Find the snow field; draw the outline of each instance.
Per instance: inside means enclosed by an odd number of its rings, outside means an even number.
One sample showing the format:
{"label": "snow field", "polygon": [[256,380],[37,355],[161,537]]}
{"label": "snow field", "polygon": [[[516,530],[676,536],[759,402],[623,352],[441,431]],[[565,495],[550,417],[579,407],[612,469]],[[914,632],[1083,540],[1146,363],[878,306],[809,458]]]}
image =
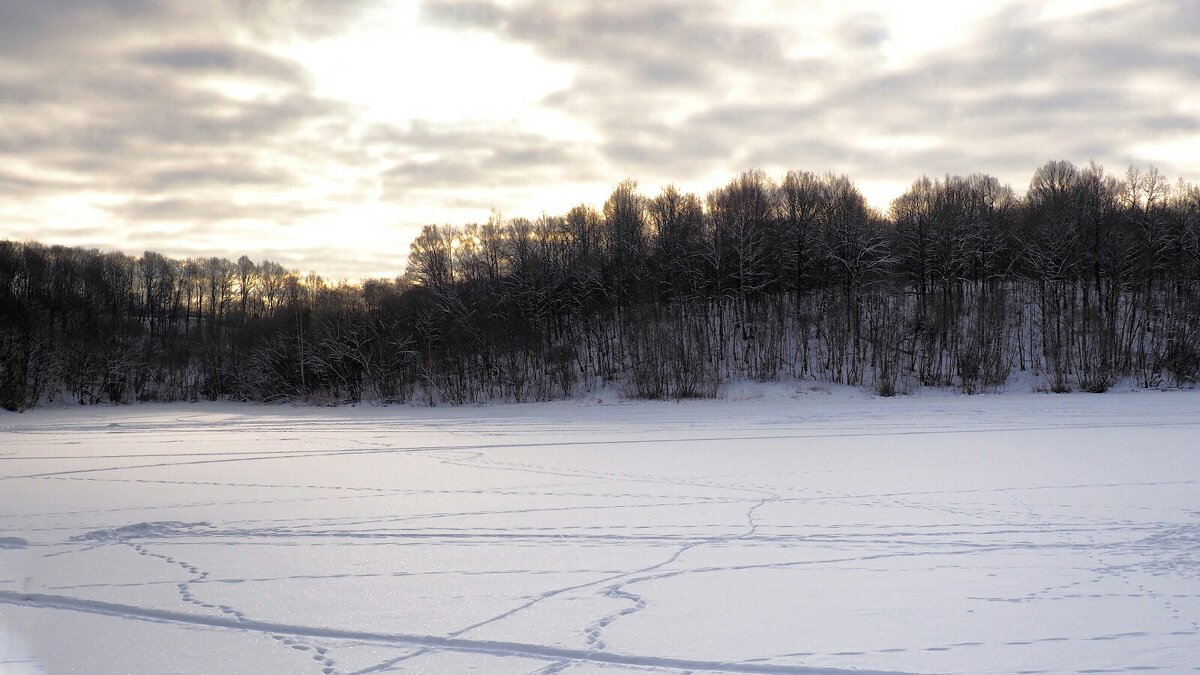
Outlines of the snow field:
{"label": "snow field", "polygon": [[531,672],[689,671],[766,672],[1087,672],[1140,669],[1194,670],[1200,654],[1200,392],[1170,392],[879,399],[807,391],[752,400],[669,403],[563,403],[432,409],[405,407],[317,408],[205,404],[50,410],[0,416],[0,672]]}

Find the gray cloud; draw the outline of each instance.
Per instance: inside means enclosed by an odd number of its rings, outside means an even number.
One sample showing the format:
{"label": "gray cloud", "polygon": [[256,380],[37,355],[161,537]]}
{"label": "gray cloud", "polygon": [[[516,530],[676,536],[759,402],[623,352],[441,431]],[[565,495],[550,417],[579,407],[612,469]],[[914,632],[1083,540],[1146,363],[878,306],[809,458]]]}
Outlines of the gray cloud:
{"label": "gray cloud", "polygon": [[436,150],[436,157],[429,159],[401,159],[384,173],[385,199],[401,200],[416,191],[479,189],[533,185],[544,183],[578,182],[602,178],[597,172],[595,158],[588,155],[587,150],[548,140],[538,135],[517,130],[491,127],[477,128],[419,122],[405,130],[392,128],[377,129],[373,138],[384,139],[401,154],[426,154]]}
{"label": "gray cloud", "polygon": [[299,64],[260,50],[235,45],[218,43],[186,46],[164,46],[135,52],[131,57],[135,63],[152,67],[193,74],[212,73],[250,77],[296,85],[306,83],[309,75]]}
{"label": "gray cloud", "polygon": [[[377,169],[354,135],[360,124],[354,107],[318,96],[306,67],[269,49],[275,41],[307,39],[336,33],[354,23],[364,1],[286,0],[192,2],[188,0],[30,0],[5,3],[0,13],[0,195],[0,236],[122,248],[132,253],[155,248],[172,255],[188,255],[187,246],[229,256],[256,252],[240,243],[272,228],[279,241],[290,241],[292,227],[310,227],[340,205],[346,186],[311,189],[315,178],[325,173],[369,175]],[[328,273],[355,276],[353,268],[333,266]],[[62,213],[91,213],[84,224]],[[7,200],[21,200],[23,209],[2,208]],[[241,92],[226,88],[231,82],[243,87]]]}
{"label": "gray cloud", "polygon": [[131,221],[148,221],[156,225],[164,223],[200,223],[211,226],[222,221],[259,218],[265,213],[271,213],[273,221],[284,224],[305,217],[324,213],[320,208],[310,208],[297,204],[281,204],[276,202],[240,203],[217,199],[169,197],[165,198],[135,198],[108,208],[112,214]]}
{"label": "gray cloud", "polygon": [[200,34],[229,36],[235,33],[248,34],[259,40],[299,37],[321,37],[339,32],[358,18],[370,0],[209,0],[201,3],[188,0],[8,0],[3,5],[4,21],[0,21],[0,52],[69,56],[91,51],[101,42],[120,49],[130,36],[168,40]]}
{"label": "gray cloud", "polygon": [[51,191],[68,191],[79,188],[77,183],[24,176],[8,171],[0,170],[0,197],[25,197],[40,194]]}
{"label": "gray cloud", "polygon": [[[188,0],[21,0],[4,4],[0,36],[0,199],[63,200],[77,207],[91,199],[91,213],[107,214],[114,242],[134,248],[165,245],[169,254],[182,241],[205,241],[236,250],[238,238],[224,231],[224,223],[250,221],[282,225],[305,223],[309,233],[341,208],[379,201],[419,205],[427,213],[438,203],[452,209],[473,200],[462,195],[478,187],[512,192],[537,181],[549,184],[566,176],[596,175],[596,156],[553,143],[536,133],[486,121],[464,125],[398,119],[395,127],[365,120],[357,106],[319,96],[309,70],[272,45],[333,35],[354,26],[374,0],[221,0],[199,3]],[[0,236],[28,236],[31,226],[46,238],[80,241],[83,235],[58,219],[39,221],[32,208],[0,218]],[[459,7],[456,20],[487,25],[487,5]]]}
{"label": "gray cloud", "polygon": [[720,87],[718,68],[731,65],[771,69],[783,63],[780,35],[768,28],[731,25],[724,20],[719,3],[704,1],[654,0],[632,3],[564,3],[545,0],[519,3],[511,11],[486,2],[451,0],[424,2],[423,17],[432,24],[492,29],[509,39],[530,44],[552,59],[582,63],[594,68],[593,73],[618,78],[602,91],[609,96],[636,96],[644,87]]}
{"label": "gray cloud", "polygon": [[199,187],[210,188],[225,188],[247,185],[268,186],[266,187],[295,185],[300,179],[292,170],[285,168],[265,168],[233,165],[223,162],[210,163],[192,162],[181,167],[147,171],[145,175],[140,177],[145,190],[156,192],[176,187],[193,188]]}
{"label": "gray cloud", "polygon": [[[1196,133],[1197,111],[1179,109],[1178,92],[1200,88],[1200,6],[1184,0],[1143,0],[1054,21],[1040,20],[1037,2],[1009,8],[985,21],[964,47],[947,48],[895,69],[880,52],[891,34],[878,15],[851,16],[839,23],[834,37],[847,49],[822,58],[791,58],[786,55],[797,39],[788,25],[736,21],[718,4],[659,1],[565,8],[552,0],[530,0],[508,7],[471,2],[471,15],[487,21],[459,21],[533,47],[544,56],[577,65],[575,83],[547,100],[546,104],[590,121],[602,136],[599,149],[616,174],[680,180],[721,170],[731,174],[748,165],[836,169],[864,179],[911,179],[924,173],[990,171],[1022,179],[1048,157],[1127,161],[1135,144]],[[428,20],[436,22],[455,15],[452,2],[426,2]],[[1182,89],[1150,89],[1136,86],[1147,77],[1174,78]],[[928,142],[879,147],[890,137],[920,137]]]}
{"label": "gray cloud", "polygon": [[850,18],[842,22],[838,28],[838,36],[844,44],[852,48],[861,49],[877,49],[890,37],[890,32],[883,18],[874,14],[862,14]]}
{"label": "gray cloud", "polygon": [[504,15],[502,9],[487,0],[449,0],[444,2],[424,3],[420,9],[421,18],[426,22],[454,28],[493,28],[499,25]]}

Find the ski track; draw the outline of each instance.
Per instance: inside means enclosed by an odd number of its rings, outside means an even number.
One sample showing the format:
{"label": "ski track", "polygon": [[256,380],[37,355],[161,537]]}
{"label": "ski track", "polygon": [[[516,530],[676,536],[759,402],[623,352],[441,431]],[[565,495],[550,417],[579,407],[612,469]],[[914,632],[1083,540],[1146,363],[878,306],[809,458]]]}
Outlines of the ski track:
{"label": "ski track", "polygon": [[[747,661],[709,661],[607,652],[594,649],[580,650],[533,644],[429,635],[382,633],[259,621],[223,606],[218,608],[227,616],[201,614],[117,604],[56,595],[0,591],[0,604],[88,613],[129,619],[256,632],[300,651],[314,650],[314,655],[323,656],[329,651],[324,647],[310,647],[317,642],[343,642],[418,647],[416,651],[386,662],[392,664],[438,649],[506,656],[519,656],[555,662],[609,664],[688,671],[708,671],[746,673],[817,673],[870,675],[902,672],[859,669],[853,670],[758,662],[795,657],[864,655],[867,651],[819,653],[813,652],[795,652]],[[1079,638],[1057,636],[992,643],[974,641],[919,648],[886,648],[876,652],[897,654],[913,651],[944,652],[956,649],[1003,645],[1011,646],[1078,641],[1109,641],[1156,637],[1152,632],[1127,632]],[[1157,634],[1190,638],[1200,635],[1200,630],[1193,629]],[[192,604],[202,607],[211,607],[189,598]],[[359,672],[375,672],[380,668],[370,668]],[[313,638],[313,643],[305,642],[303,638]],[[334,672],[327,665],[323,670]],[[329,658],[321,663],[333,663]]]}
{"label": "ski track", "polygon": [[[381,633],[258,621],[230,612],[233,616],[215,616],[148,608],[44,594],[23,594],[0,590],[0,603],[47,609],[65,610],[131,619],[258,632],[293,648],[306,651],[311,647],[295,638],[310,638],[327,641],[341,641],[466,652],[505,656],[519,656],[542,660],[646,667],[685,671],[706,671],[744,673],[792,673],[806,675],[828,673],[832,675],[852,672],[861,675],[884,675],[898,671],[854,670],[740,662],[725,662],[615,653],[604,653],[514,642],[478,640],[428,635]],[[333,669],[326,666],[323,670],[332,674]]]}
{"label": "ski track", "polygon": [[[534,659],[537,673],[557,673],[585,664],[642,670],[789,673],[894,672],[862,668],[890,659],[1078,645],[1152,643],[1151,656],[1165,644],[1197,644],[1200,625],[1200,472],[1156,476],[1100,474],[1073,481],[1057,475],[982,486],[940,485],[934,488],[825,487],[821,480],[853,474],[849,467],[803,467],[792,470],[684,472],[615,463],[557,461],[555,452],[658,452],[658,448],[772,445],[814,447],[813,443],[920,443],[922,438],[1111,432],[1152,429],[1200,439],[1200,418],[1168,413],[1127,422],[1064,399],[1065,421],[1015,424],[998,414],[954,401],[924,404],[934,422],[884,415],[851,420],[837,411],[782,418],[692,420],[712,433],[695,433],[690,424],[626,409],[627,424],[652,422],[643,435],[602,423],[574,428],[554,418],[462,414],[453,420],[375,418],[305,421],[305,417],[263,421],[250,414],[216,422],[203,414],[161,420],[0,424],[0,436],[20,448],[0,455],[6,483],[121,491],[154,490],[152,501],[126,499],[105,508],[39,509],[0,500],[0,534],[16,534],[7,554],[70,562],[120,547],[148,560],[144,579],[42,584],[36,592],[21,588],[15,573],[0,579],[0,605],[252,633],[278,649],[304,653],[322,675],[421,669],[422,658],[448,653]],[[1154,629],[1084,633],[1067,631],[1010,639],[939,641],[913,635],[908,643],[875,648],[793,650],[725,661],[626,649],[622,637],[647,614],[672,611],[660,595],[661,584],[722,579],[733,573],[885,569],[925,559],[952,574],[972,569],[956,560],[1070,554],[1079,567],[1057,571],[1070,580],[1002,593],[964,595],[979,610],[1078,602],[1133,602],[1158,616]],[[272,584],[420,579],[570,579],[511,597],[509,606],[439,634],[281,621],[270,608],[223,601],[225,588]],[[191,561],[226,546],[234,557],[248,545],[312,549],[327,544],[346,552],[452,546],[469,554],[497,547],[630,547],[639,562],[539,567],[534,559],[508,569],[459,568],[234,575]],[[544,606],[566,607],[585,599],[598,608],[574,630],[579,646],[494,638]],[[369,481],[319,470],[377,458],[477,476],[465,487],[413,486],[398,479]],[[179,609],[42,592],[91,592],[119,600],[124,589],[174,586]],[[898,514],[894,521],[788,522],[776,513],[812,508]],[[182,452],[57,452],[53,448],[92,441],[117,449],[124,443],[182,443]],[[337,648],[368,644],[398,650],[371,665],[339,666]],[[1160,505],[1104,502],[1108,495],[1149,494],[1157,490],[1187,491],[1197,499]],[[246,442],[246,434],[271,437],[283,450],[212,449]],[[971,473],[994,465],[994,459],[940,460],[936,466]],[[261,480],[270,462],[293,463],[305,478]],[[212,512],[220,517],[177,521],[155,516]],[[1120,662],[1110,669],[1172,669],[1152,663]],[[417,502],[414,512],[396,513],[392,505]],[[428,443],[433,432],[462,443]],[[654,525],[652,518],[670,512],[672,522]],[[410,446],[395,441],[407,433],[417,437]],[[538,440],[574,432],[585,437]],[[950,414],[981,415],[976,423]]]}

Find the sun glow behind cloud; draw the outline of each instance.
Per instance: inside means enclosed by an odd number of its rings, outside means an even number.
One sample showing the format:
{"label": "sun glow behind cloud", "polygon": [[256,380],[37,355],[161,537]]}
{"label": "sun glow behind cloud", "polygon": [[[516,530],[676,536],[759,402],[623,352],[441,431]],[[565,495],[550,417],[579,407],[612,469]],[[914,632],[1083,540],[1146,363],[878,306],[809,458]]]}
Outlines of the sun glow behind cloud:
{"label": "sun glow behind cloud", "polygon": [[[487,32],[453,30],[422,23],[418,3],[399,3],[372,8],[343,33],[323,39],[284,46],[279,52],[303,64],[312,77],[316,94],[354,106],[364,133],[375,124],[415,134],[442,129],[468,129],[485,141],[490,133],[530,134],[560,144],[594,144],[599,140],[593,128],[540,104],[545,98],[571,85],[573,68],[537,56],[532,47],[506,42]],[[450,148],[431,143],[418,147],[395,147],[385,142],[373,147],[367,139],[365,149],[376,161],[364,186],[366,199],[338,206],[322,220],[339,222],[334,237],[323,223],[302,229],[304,239],[321,246],[353,244],[367,249],[388,240],[402,252],[422,224],[486,219],[490,208],[511,211],[563,208],[601,193],[604,184],[586,185],[582,194],[572,194],[560,184],[506,187],[489,178],[464,175],[453,191],[410,189],[399,199],[388,199],[387,188],[378,176],[397,163],[429,164],[430,172]],[[487,160],[494,152],[486,143],[455,146],[452,151]]]}
{"label": "sun glow behind cloud", "polygon": [[476,31],[456,31],[428,26],[419,22],[419,5],[413,2],[373,9],[346,32],[326,39],[292,46],[288,53],[306,66],[314,76],[319,94],[363,106],[371,115],[393,123],[422,119],[450,122],[484,119],[500,120],[522,118],[546,96],[570,84],[570,68],[538,58],[529,47],[502,42],[496,36]]}

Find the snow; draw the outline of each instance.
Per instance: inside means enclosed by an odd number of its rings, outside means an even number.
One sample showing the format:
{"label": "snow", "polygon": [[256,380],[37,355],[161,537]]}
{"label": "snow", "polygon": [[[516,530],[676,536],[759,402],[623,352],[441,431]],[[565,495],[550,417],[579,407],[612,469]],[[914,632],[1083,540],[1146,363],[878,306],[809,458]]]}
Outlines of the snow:
{"label": "snow", "polygon": [[636,402],[598,396],[582,402],[472,407],[316,407],[189,404],[43,410],[0,416],[0,672],[485,672],[489,673],[665,671],[788,672],[1089,672],[1132,669],[1195,670],[1200,652],[1200,391],[875,398],[853,389],[748,385],[730,389],[721,401]]}

